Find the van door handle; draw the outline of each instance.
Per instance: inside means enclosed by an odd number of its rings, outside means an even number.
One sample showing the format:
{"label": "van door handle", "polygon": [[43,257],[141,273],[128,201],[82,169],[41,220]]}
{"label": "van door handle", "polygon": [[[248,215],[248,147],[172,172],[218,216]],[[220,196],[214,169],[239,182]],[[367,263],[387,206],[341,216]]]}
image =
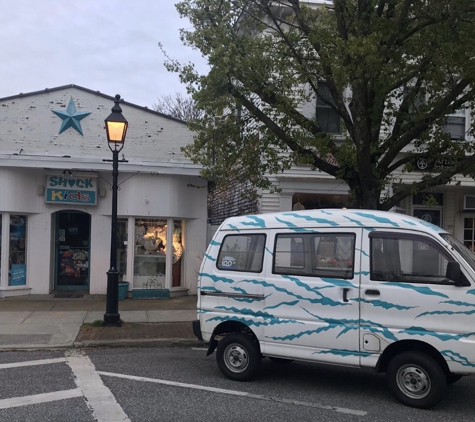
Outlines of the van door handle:
{"label": "van door handle", "polygon": [[373,289],[369,289],[365,291],[365,294],[369,295],[373,295],[378,296],[380,295],[380,291],[378,290]]}
{"label": "van door handle", "polygon": [[342,289],[343,291],[343,302],[348,302],[349,300],[347,296],[347,295],[350,290],[349,288],[344,288]]}

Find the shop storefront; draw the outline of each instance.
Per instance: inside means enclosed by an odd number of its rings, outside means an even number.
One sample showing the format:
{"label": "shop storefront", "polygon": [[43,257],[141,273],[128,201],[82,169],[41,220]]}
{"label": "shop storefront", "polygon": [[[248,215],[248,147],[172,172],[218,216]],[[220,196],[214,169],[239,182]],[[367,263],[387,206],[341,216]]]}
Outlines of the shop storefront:
{"label": "shop storefront", "polygon": [[[0,297],[30,294],[45,294],[55,291],[81,291],[93,294],[105,294],[110,258],[112,172],[104,128],[104,120],[113,104],[113,98],[76,86],[68,86],[19,96],[0,99],[0,109],[2,148],[0,152],[0,226],[1,238],[0,261]],[[159,288],[170,289],[172,295],[196,293],[197,272],[206,247],[207,183],[199,177],[199,168],[181,156],[180,147],[192,141],[192,135],[183,122],[128,103],[122,103],[123,112],[130,124],[119,170],[117,250],[117,265],[121,280],[129,283],[130,289]],[[79,108],[86,118],[81,119],[80,131],[73,125],[66,129],[54,111],[62,108],[73,118]]]}

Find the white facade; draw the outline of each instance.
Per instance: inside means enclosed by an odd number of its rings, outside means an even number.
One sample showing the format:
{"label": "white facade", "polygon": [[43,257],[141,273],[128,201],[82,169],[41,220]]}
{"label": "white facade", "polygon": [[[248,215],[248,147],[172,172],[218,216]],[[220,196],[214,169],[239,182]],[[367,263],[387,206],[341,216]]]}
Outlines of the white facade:
{"label": "white facade", "polygon": [[[114,104],[114,98],[80,87],[71,85],[52,89],[0,99],[0,180],[1,244],[0,297],[23,294],[46,294],[56,290],[84,290],[93,294],[105,294],[110,255],[111,215],[112,154],[107,144],[104,121]],[[125,102],[120,105],[129,125],[124,147],[119,156],[129,162],[119,162],[118,216],[121,236],[118,242],[121,279],[130,283],[130,289],[142,288],[144,282],[152,280],[178,294],[196,294],[197,272],[206,247],[207,182],[199,177],[200,168],[183,157],[180,147],[192,142],[192,135],[183,121]],[[68,190],[74,193],[84,187],[90,187],[97,200],[96,204],[60,201]],[[53,110],[66,112],[72,98],[76,113],[90,113],[59,134],[63,120]],[[51,176],[60,181],[51,201],[51,193],[47,183]],[[146,248],[146,234],[154,237],[152,247]],[[79,121],[82,134],[74,126]]]}

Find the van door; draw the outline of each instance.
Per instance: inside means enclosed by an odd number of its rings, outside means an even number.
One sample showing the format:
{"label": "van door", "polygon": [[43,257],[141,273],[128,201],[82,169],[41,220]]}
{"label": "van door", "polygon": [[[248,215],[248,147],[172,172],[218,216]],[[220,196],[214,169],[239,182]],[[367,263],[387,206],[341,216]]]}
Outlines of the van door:
{"label": "van door", "polygon": [[267,266],[265,293],[265,312],[272,315],[273,322],[265,326],[265,337],[261,343],[262,353],[270,355],[340,363],[350,365],[359,365],[359,302],[360,257],[362,229],[329,228],[316,231],[302,228],[293,230],[275,230],[271,232],[269,247],[273,248],[273,258]]}
{"label": "van door", "polygon": [[461,367],[474,361],[474,341],[467,341],[473,335],[473,315],[475,311],[475,300],[473,286],[457,286],[446,278],[447,263],[454,259],[449,249],[427,234],[420,232],[387,229],[370,231],[363,240],[363,248],[370,251],[370,260],[366,256],[362,263],[362,269],[370,269],[370,273],[364,272],[361,279],[361,325],[360,338],[361,350],[371,354],[367,360],[362,359],[362,365],[373,366],[379,354],[393,342],[404,340],[415,340],[430,344],[442,353],[452,366],[458,361]]}

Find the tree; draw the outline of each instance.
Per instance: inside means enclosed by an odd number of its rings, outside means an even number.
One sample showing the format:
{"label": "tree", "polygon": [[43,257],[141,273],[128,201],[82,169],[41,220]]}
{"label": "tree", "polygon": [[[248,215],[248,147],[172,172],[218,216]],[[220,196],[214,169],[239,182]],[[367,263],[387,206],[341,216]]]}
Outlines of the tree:
{"label": "tree", "polygon": [[158,98],[158,102],[152,105],[153,110],[185,121],[190,121],[200,117],[201,113],[196,107],[192,98],[183,96],[181,93],[177,92],[173,95],[164,95]]}
{"label": "tree", "polygon": [[[466,137],[454,140],[445,130],[447,115],[475,104],[475,3],[471,0],[336,0],[317,7],[308,7],[303,0],[183,0],[177,4],[178,11],[192,23],[193,30],[182,30],[181,39],[185,44],[197,49],[208,59],[211,69],[207,75],[199,75],[192,64],[183,65],[173,60],[166,62],[169,70],[179,72],[203,117],[189,126],[197,133],[193,144],[184,149],[191,159],[204,165],[204,175],[222,179],[232,175],[251,182],[259,188],[273,188],[266,176],[281,172],[295,164],[309,165],[347,182],[354,207],[388,210],[415,192],[456,181],[457,174],[475,176],[475,157],[473,144]],[[302,110],[316,99],[338,115],[342,128],[342,137],[336,137],[329,133],[316,114],[306,115]],[[432,169],[410,185],[400,183],[400,174],[413,170],[415,161],[423,158]],[[443,158],[445,166],[435,166]]]}

